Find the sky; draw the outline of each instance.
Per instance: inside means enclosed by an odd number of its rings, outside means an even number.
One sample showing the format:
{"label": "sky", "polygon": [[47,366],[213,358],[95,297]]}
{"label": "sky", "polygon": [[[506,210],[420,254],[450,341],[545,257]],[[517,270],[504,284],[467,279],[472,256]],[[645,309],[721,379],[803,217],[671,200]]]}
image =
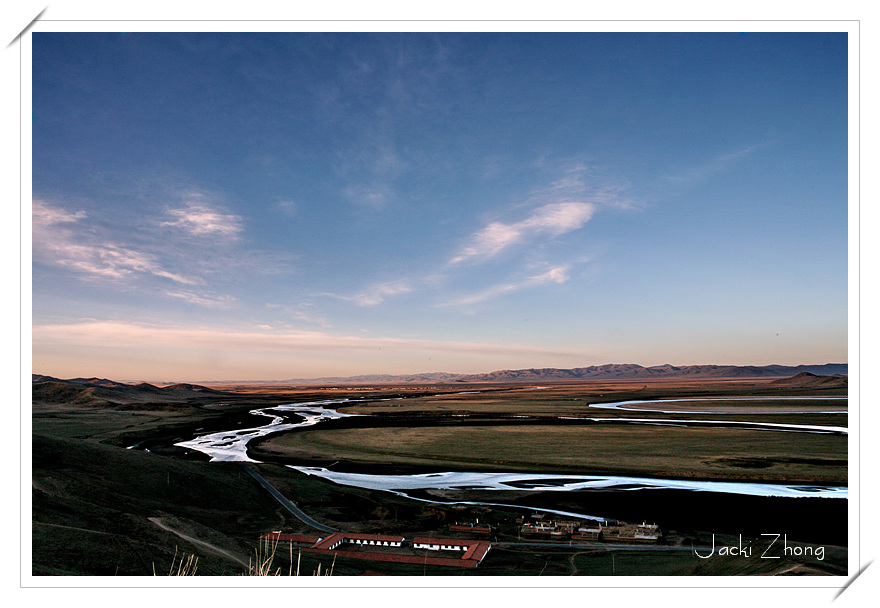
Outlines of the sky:
{"label": "sky", "polygon": [[847,33],[32,33],[32,310],[33,372],[65,378],[98,376],[124,381],[278,380],[379,373],[476,372],[537,367],[578,367],[611,363],[785,365],[847,362]]}

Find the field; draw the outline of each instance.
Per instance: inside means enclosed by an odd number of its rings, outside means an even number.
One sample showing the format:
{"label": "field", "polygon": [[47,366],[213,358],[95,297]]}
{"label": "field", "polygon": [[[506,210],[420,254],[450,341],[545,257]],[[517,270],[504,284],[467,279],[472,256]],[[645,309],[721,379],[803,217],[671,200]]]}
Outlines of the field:
{"label": "field", "polygon": [[[777,499],[669,491],[636,491],[509,492],[502,501],[495,492],[425,491],[413,499],[381,491],[341,485],[295,472],[283,464],[331,464],[338,470],[400,472],[452,470],[561,472],[651,477],[847,484],[847,436],[699,426],[647,426],[604,421],[632,418],[679,421],[704,420],[846,426],[846,416],[797,397],[846,395],[845,387],[818,388],[769,380],[580,383],[537,388],[518,385],[325,387],[216,387],[210,392],[178,387],[150,397],[126,388],[75,394],[46,385],[35,391],[33,415],[32,570],[34,575],[148,575],[168,569],[177,551],[198,556],[200,575],[239,575],[246,572],[262,534],[275,529],[313,534],[232,462],[209,463],[204,456],[172,445],[195,434],[251,426],[257,418],[248,411],[284,403],[344,398],[362,399],[334,406],[343,412],[363,414],[316,427],[268,436],[248,446],[260,473],[313,518],[342,530],[388,534],[449,536],[448,526],[455,521],[485,521],[495,528],[492,553],[479,568],[456,576],[567,575],[668,575],[775,573],[838,574],[846,572],[846,500],[817,498]],[[649,519],[663,526],[666,544],[651,551],[603,547],[551,547],[520,541],[517,521],[536,507],[605,514],[631,521]],[[769,530],[787,533],[795,543],[827,545],[826,560],[790,559],[743,563],[695,559],[689,545],[706,546],[717,533],[722,540]],[[690,401],[662,405],[675,413],[609,410],[587,405],[637,399],[701,398],[749,396],[749,402]],[[452,574],[446,570],[339,559],[333,575],[376,573],[399,575]],[[290,553],[281,546],[277,564],[286,572],[293,557],[310,574],[323,562],[315,555]],[[508,507],[454,505],[455,500],[506,502]],[[834,527],[817,527],[816,521],[838,521]]]}
{"label": "field", "polygon": [[[796,399],[798,390],[787,390],[783,401],[778,386],[752,382],[668,382],[651,385],[628,383],[554,386],[527,390],[517,387],[497,387],[487,390],[342,406],[339,411],[373,416],[362,428],[331,428],[299,431],[253,442],[251,450],[256,458],[276,461],[315,462],[338,460],[388,469],[409,470],[412,466],[453,470],[541,471],[718,479],[847,484],[847,443],[845,435],[792,433],[764,430],[686,426],[638,426],[611,422],[625,418],[664,421],[736,421],[827,426],[846,426],[846,414],[829,414],[824,411],[846,409],[845,401],[820,402]],[[660,396],[694,400],[627,406],[633,408],[672,410],[676,413],[599,409],[588,404],[650,398]],[[727,395],[740,401],[699,401],[709,391],[714,395]],[[583,418],[599,419],[591,424],[583,424]],[[825,396],[841,396],[838,390]]]}
{"label": "field", "polygon": [[762,481],[817,482],[847,485],[846,437],[826,435],[804,438],[801,434],[709,428],[592,426],[503,426],[394,428],[346,429],[327,431],[303,431],[280,436],[264,443],[252,453],[257,457],[289,458],[293,461],[316,459],[335,459],[366,464],[439,467],[449,470],[467,470],[477,467],[482,470],[531,471],[570,473],[588,471],[599,474]]}

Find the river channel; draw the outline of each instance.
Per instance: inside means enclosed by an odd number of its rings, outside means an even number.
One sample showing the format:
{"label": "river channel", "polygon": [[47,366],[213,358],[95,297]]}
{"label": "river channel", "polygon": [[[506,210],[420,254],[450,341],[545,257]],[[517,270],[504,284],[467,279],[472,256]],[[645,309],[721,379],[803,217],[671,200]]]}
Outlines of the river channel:
{"label": "river channel", "polygon": [[[806,497],[847,498],[848,487],[817,485],[757,483],[560,474],[479,472],[451,472],[403,475],[384,475],[333,471],[326,468],[287,465],[303,474],[320,477],[339,484],[386,491],[409,496],[413,492],[425,490],[495,491],[534,490],[546,491],[663,489],[747,495],[759,497]],[[209,456],[211,461],[259,462],[248,456],[247,446],[250,441],[270,434],[293,431],[338,419],[359,416],[340,412],[332,407],[356,402],[348,399],[339,399],[290,404],[254,410],[249,414],[269,418],[269,423],[257,427],[211,433],[174,444],[179,447],[197,451]],[[847,435],[847,428],[842,426],[822,426],[743,421],[690,419],[622,418],[566,418],[559,418],[568,422],[658,425],[735,426],[739,428],[777,432],[821,433]],[[629,401],[592,405],[597,408],[682,414],[680,409],[656,409],[663,403],[705,401],[718,401],[710,398],[651,401]],[[823,408],[824,413],[846,414],[846,406]],[[801,401],[817,401],[829,399],[801,397]],[[712,412],[687,410],[691,413],[707,414]],[[797,413],[789,408],[788,413]],[[772,399],[764,397],[760,401]]]}

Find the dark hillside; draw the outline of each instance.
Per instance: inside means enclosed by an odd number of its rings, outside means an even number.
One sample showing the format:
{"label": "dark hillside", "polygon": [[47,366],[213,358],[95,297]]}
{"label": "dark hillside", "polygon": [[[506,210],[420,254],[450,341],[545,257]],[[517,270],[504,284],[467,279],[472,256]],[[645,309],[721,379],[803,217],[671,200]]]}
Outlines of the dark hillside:
{"label": "dark hillside", "polygon": [[51,404],[70,404],[84,406],[108,406],[125,404],[186,402],[196,400],[202,401],[207,397],[223,398],[227,393],[201,386],[189,384],[178,384],[162,388],[146,383],[131,385],[98,378],[62,380],[43,375],[33,374],[32,379],[32,398],[34,403]]}
{"label": "dark hillside", "polygon": [[[267,529],[287,523],[276,502],[234,464],[210,466],[92,442],[34,435],[33,442],[32,509],[33,575],[151,575],[153,563],[163,573],[170,567],[176,546],[183,552],[199,555],[199,574],[239,575],[245,572],[248,558],[253,555],[254,539]],[[191,542],[161,526],[169,527],[204,544]]]}
{"label": "dark hillside", "polygon": [[772,381],[771,384],[778,385],[804,387],[827,388],[846,388],[848,385],[848,377],[840,375],[824,376],[815,374],[808,372],[802,372],[789,378],[784,378]]}

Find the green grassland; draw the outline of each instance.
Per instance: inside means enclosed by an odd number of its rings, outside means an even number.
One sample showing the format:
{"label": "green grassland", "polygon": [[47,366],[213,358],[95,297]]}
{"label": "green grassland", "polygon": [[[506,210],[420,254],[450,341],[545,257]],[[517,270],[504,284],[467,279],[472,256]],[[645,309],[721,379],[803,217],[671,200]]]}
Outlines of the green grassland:
{"label": "green grassland", "polygon": [[[652,383],[624,382],[550,386],[543,388],[500,387],[394,400],[341,405],[340,411],[374,416],[368,428],[323,428],[269,437],[252,443],[249,451],[257,458],[300,463],[342,462],[402,468],[425,467],[453,470],[538,471],[548,472],[612,474],[839,484],[847,484],[847,436],[726,428],[647,426],[598,422],[569,425],[534,424],[560,417],[615,419],[628,417],[648,419],[742,421],[846,427],[847,414],[827,414],[825,410],[846,408],[846,400],[817,402],[797,396],[845,396],[845,389],[807,390],[763,382],[717,381]],[[675,413],[612,410],[596,408],[589,404],[660,398],[696,399],[672,404],[657,404],[658,409],[677,408]],[[697,401],[702,397],[732,397],[731,401]]]}
{"label": "green grassland", "polygon": [[[816,406],[815,401],[800,400],[796,397],[847,397],[847,388],[830,388],[820,389],[772,384],[766,381],[705,381],[690,381],[641,382],[633,381],[603,382],[522,387],[497,385],[462,387],[457,391],[452,387],[442,387],[446,394],[415,395],[405,399],[339,405],[338,409],[345,412],[367,414],[434,413],[510,413],[542,416],[562,416],[587,413],[592,416],[601,416],[605,411],[588,405],[630,400],[675,399],[697,399],[711,397],[750,398],[741,406],[754,405],[776,408],[781,411],[790,406]],[[691,405],[700,410],[728,407],[738,402],[717,402],[695,401]],[[761,401],[762,397],[787,397],[784,401],[769,399]]]}
{"label": "green grassland", "polygon": [[[827,414],[825,410],[846,409],[846,389],[813,390],[770,388],[761,384],[717,381],[713,383],[656,383],[648,385],[636,383],[565,385],[534,389],[495,387],[478,392],[454,393],[410,397],[406,399],[343,404],[336,408],[342,412],[394,418],[404,416],[466,416],[496,417],[525,416],[540,418],[570,417],[609,418],[632,417],[640,418],[720,420],[834,426],[847,426],[847,413]],[[657,400],[662,399],[694,399],[690,401],[652,404],[659,410],[680,410],[673,413],[657,411],[614,410],[595,407],[590,405],[632,400]],[[841,399],[819,402],[798,396],[845,397]],[[731,397],[730,401],[699,401],[705,398]],[[793,410],[804,410],[810,413],[794,414]],[[646,408],[652,406],[638,405],[633,407]]]}
{"label": "green grassland", "polygon": [[582,426],[484,426],[307,430],[273,437],[252,452],[259,457],[318,458],[381,464],[439,466],[454,470],[493,470],[687,477],[712,479],[771,480],[847,484],[847,440],[840,436],[713,428],[620,425],[606,426],[594,424]]}

